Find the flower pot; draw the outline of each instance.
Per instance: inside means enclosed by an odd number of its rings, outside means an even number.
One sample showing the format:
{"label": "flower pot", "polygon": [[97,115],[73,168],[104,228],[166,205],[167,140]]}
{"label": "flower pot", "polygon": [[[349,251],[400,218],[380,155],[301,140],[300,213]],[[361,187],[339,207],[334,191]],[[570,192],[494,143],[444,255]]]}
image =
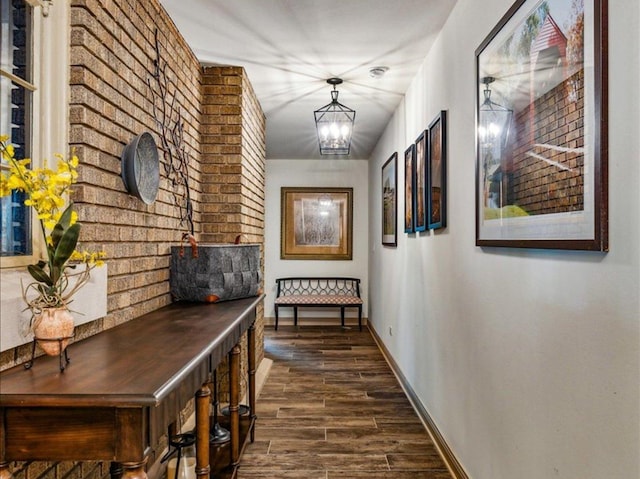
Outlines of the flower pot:
{"label": "flower pot", "polygon": [[34,318],[33,328],[34,336],[42,350],[48,355],[54,356],[59,355],[65,350],[74,331],[74,319],[68,309],[62,307],[60,308],[47,308]]}

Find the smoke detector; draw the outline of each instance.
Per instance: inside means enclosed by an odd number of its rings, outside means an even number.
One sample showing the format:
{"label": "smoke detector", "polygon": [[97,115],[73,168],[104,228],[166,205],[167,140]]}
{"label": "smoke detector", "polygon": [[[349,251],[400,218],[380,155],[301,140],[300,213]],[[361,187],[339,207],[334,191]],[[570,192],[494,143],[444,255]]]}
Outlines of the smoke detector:
{"label": "smoke detector", "polygon": [[378,79],[384,76],[389,69],[389,67],[385,66],[375,66],[377,67],[372,67],[369,71],[369,73],[372,78]]}

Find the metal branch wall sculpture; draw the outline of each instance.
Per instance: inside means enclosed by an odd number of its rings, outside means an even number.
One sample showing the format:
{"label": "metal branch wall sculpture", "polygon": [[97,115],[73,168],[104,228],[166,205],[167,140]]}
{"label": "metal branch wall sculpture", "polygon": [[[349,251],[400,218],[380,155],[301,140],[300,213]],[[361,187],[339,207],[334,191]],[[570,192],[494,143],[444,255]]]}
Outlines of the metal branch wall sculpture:
{"label": "metal branch wall sculpture", "polygon": [[164,159],[163,163],[166,176],[170,182],[174,205],[178,207],[180,218],[180,225],[188,228],[186,235],[194,235],[193,208],[189,183],[189,157],[184,142],[184,123],[181,113],[180,106],[177,102],[177,86],[167,78],[167,63],[161,57],[157,28],[155,34],[155,44],[156,58],[154,62],[154,71],[152,75],[147,81],[152,98],[153,115],[159,130]]}

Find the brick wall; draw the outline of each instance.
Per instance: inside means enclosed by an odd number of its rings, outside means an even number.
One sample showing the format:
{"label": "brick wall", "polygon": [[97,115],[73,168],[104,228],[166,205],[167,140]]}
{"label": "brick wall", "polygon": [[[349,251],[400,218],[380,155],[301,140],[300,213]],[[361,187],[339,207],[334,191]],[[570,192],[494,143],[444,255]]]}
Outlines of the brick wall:
{"label": "brick wall", "polygon": [[[194,211],[195,234],[200,242],[233,242],[239,234],[244,242],[259,243],[263,252],[264,200],[265,118],[244,70],[240,68],[215,68],[203,69],[157,0],[71,0],[70,102],[70,143],[81,161],[79,182],[73,195],[83,227],[80,238],[85,248],[106,250],[108,258],[108,313],[106,317],[76,328],[76,341],[98,333],[170,303],[169,280],[170,247],[177,244],[188,227],[180,222],[180,211],[175,205],[170,182],[161,166],[160,190],[156,202],[149,206],[126,193],[120,174],[120,155],[126,144],[143,131],[151,131],[159,147],[160,130],[154,118],[150,86],[156,88],[152,76],[156,58],[155,40],[157,31],[161,57],[165,61],[169,92],[165,97],[170,103],[174,95],[184,122],[184,143],[190,166],[190,188]],[[100,478],[108,474],[109,464],[98,462],[63,463],[34,462],[10,464],[16,479]],[[263,311],[260,307],[256,328],[258,364],[263,357]],[[1,357],[26,357],[29,344]],[[246,334],[243,340],[242,369],[246,371]],[[181,416],[189,414],[190,406]]]}
{"label": "brick wall", "polygon": [[[584,119],[582,115],[584,98],[583,84],[583,72],[579,72],[540,97],[528,107],[516,115],[516,144],[513,163],[509,167],[505,178],[506,204],[516,204],[532,215],[581,211],[584,207],[584,154],[581,150],[584,146]],[[553,145],[558,148],[550,148],[544,145]]]}
{"label": "brick wall", "polygon": [[[264,199],[266,146],[265,141],[265,117],[244,69],[240,67],[209,67],[203,69],[202,84],[203,95],[202,108],[202,243],[233,243],[239,235],[242,243],[256,243],[260,245],[262,267],[264,271]],[[264,311],[261,305],[257,310],[256,341],[259,347],[255,357],[258,365],[264,356],[263,344],[264,332]],[[224,366],[219,373],[223,390],[226,390]],[[242,361],[242,378],[246,378],[246,361]]]}
{"label": "brick wall", "polygon": [[203,70],[203,97],[202,176],[203,228],[201,237],[203,242],[218,243],[232,243],[241,233],[243,242],[258,243],[262,244],[264,223],[264,197],[265,119],[244,69],[239,67],[210,67]]}
{"label": "brick wall", "polygon": [[195,199],[195,210],[199,212],[199,173],[200,83],[198,62],[156,1],[132,1],[108,2],[108,9],[102,1],[72,1],[71,20],[71,61],[70,142],[81,159],[80,184],[75,190],[74,197],[83,226],[81,240],[89,247],[105,250],[109,259],[108,316],[103,320],[102,329],[106,329],[163,306],[171,301],[168,282],[169,247],[180,240],[179,212],[173,205],[169,181],[162,175],[157,200],[150,206],[126,193],[120,174],[120,155],[126,144],[143,131],[150,131],[159,143],[158,127],[152,114],[152,95],[148,84],[154,71],[156,27],[162,56],[167,62],[168,77],[177,84],[170,92],[171,96],[178,90],[177,101],[183,113],[186,148],[192,160],[192,181]]}

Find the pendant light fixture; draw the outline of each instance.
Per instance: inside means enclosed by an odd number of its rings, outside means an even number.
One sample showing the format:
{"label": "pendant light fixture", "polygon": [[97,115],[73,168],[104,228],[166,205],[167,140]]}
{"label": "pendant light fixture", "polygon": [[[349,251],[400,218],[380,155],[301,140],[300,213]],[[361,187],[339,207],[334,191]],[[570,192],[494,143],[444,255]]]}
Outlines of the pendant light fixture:
{"label": "pendant light fixture", "polygon": [[344,81],[339,78],[329,78],[326,82],[334,87],[331,93],[332,101],[314,112],[316,126],[320,150],[320,155],[348,155],[350,152],[350,146],[355,116],[355,111],[338,102],[338,91],[335,87]]}
{"label": "pendant light fixture", "polygon": [[479,123],[478,132],[481,146],[488,149],[493,149],[498,148],[498,152],[506,145],[508,138],[513,110],[499,104],[491,100],[491,90],[489,85],[497,79],[488,75],[480,80],[485,86],[483,91],[484,95],[484,99],[479,108]]}

